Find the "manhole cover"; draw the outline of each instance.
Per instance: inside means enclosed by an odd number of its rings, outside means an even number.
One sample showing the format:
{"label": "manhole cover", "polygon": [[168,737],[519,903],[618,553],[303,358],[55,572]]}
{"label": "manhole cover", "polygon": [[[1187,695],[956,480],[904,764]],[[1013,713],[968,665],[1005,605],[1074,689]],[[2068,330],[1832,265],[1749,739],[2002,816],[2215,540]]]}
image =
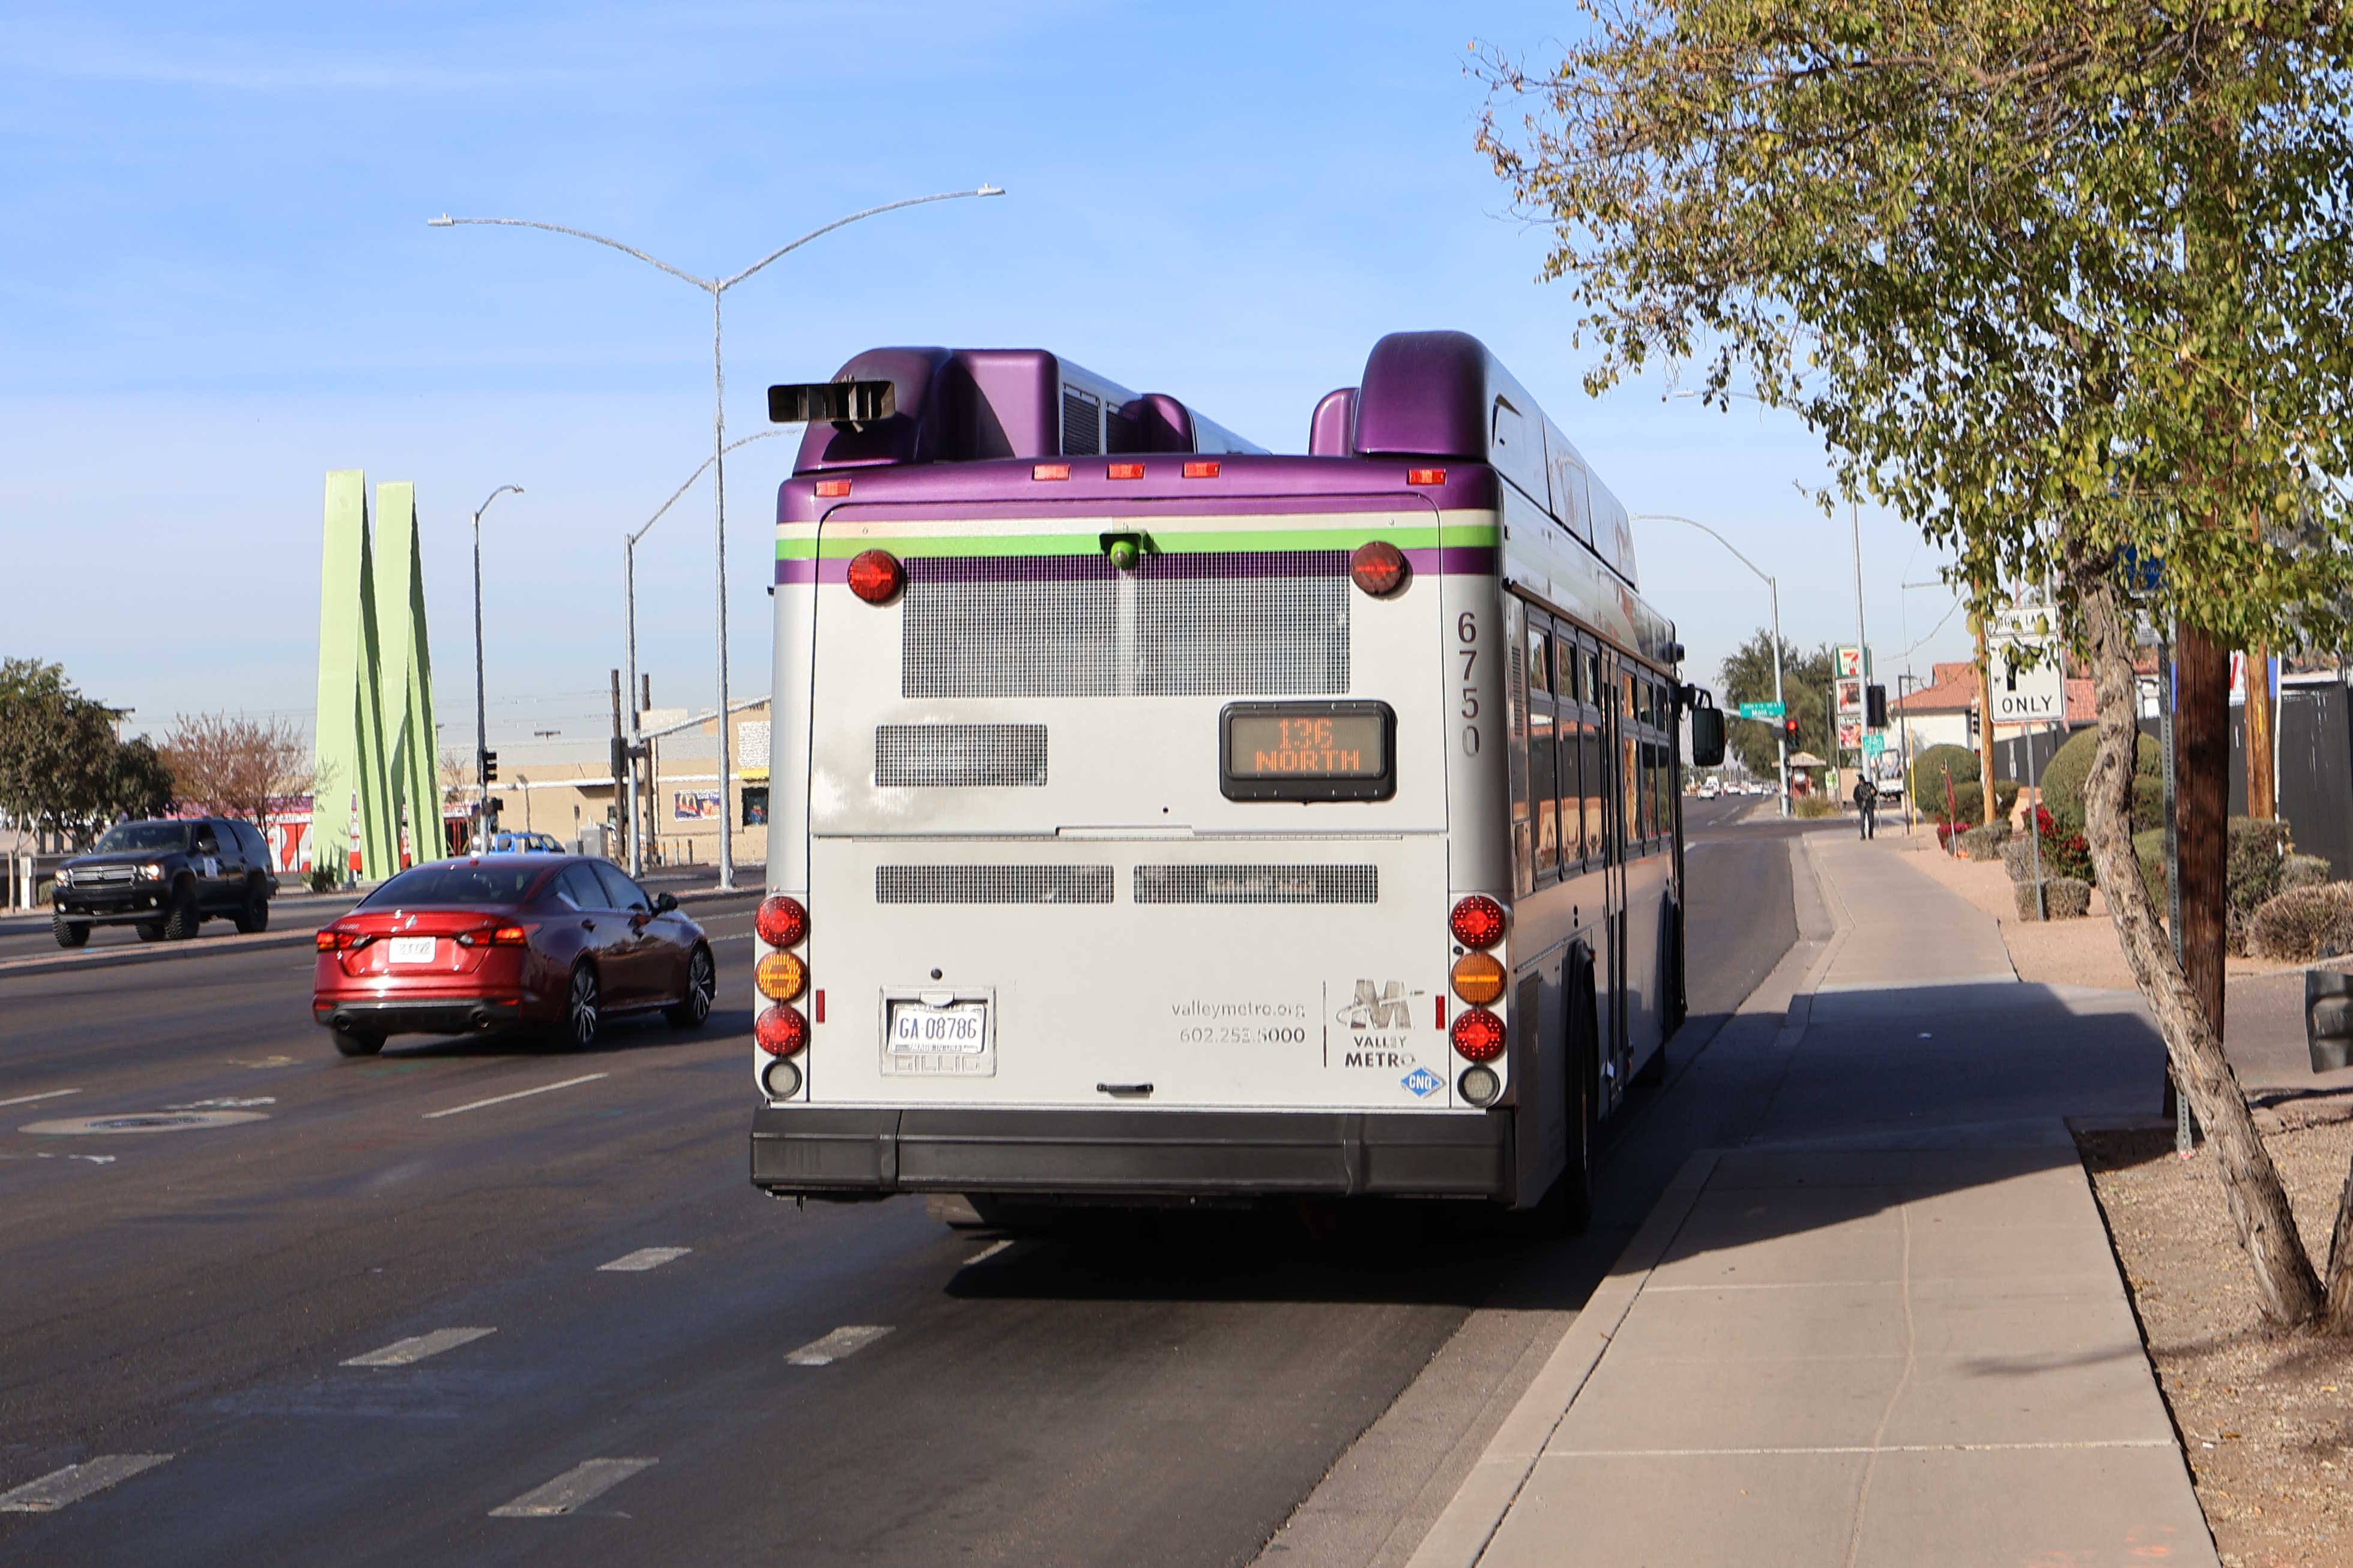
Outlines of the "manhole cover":
{"label": "manhole cover", "polygon": [[188,1111],[163,1111],[74,1118],[34,1122],[19,1129],[23,1133],[48,1135],[91,1135],[160,1132],[232,1125],[267,1119],[263,1113],[245,1110],[192,1110]]}

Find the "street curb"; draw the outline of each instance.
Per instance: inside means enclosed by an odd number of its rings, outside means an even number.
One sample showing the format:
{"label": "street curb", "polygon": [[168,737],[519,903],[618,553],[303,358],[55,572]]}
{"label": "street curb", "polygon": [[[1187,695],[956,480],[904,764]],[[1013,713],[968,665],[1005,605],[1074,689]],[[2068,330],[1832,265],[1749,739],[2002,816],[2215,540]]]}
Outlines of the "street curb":
{"label": "street curb", "polygon": [[1685,1221],[1717,1164],[1718,1152],[1699,1150],[1687,1159],[1601,1283],[1597,1287],[1407,1563],[1409,1568],[1472,1568],[1482,1557],[1563,1419]]}
{"label": "street curb", "polygon": [[[231,936],[178,943],[169,943],[0,960],[0,981],[153,963],[193,959],[216,954],[270,950],[311,941],[323,921],[296,930]],[[761,889],[740,887],[724,892],[712,889],[677,895],[681,906],[723,899],[760,896]]]}

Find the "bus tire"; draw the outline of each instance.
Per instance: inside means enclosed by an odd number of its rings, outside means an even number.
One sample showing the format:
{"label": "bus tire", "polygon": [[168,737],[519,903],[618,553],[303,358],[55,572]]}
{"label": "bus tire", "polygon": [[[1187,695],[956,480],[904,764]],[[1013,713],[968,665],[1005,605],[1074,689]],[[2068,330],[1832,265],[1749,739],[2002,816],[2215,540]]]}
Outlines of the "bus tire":
{"label": "bus tire", "polygon": [[1581,947],[1573,950],[1564,979],[1568,992],[1565,1002],[1567,1060],[1567,1081],[1571,1100],[1566,1118],[1567,1142],[1560,1173],[1538,1205],[1514,1215],[1514,1232],[1534,1240],[1582,1235],[1592,1218],[1597,1132],[1595,1100],[1599,1060],[1598,1019],[1591,958]]}

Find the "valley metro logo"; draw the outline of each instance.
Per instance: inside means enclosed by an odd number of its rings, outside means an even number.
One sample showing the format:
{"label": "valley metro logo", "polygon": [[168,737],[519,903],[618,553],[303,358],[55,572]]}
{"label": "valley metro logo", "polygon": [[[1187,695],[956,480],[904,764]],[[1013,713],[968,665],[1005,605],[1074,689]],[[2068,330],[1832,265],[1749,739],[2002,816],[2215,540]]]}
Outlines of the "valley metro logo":
{"label": "valley metro logo", "polygon": [[1354,1001],[1335,1014],[1335,1021],[1352,1030],[1403,1029],[1410,1027],[1410,1003],[1403,983],[1389,980],[1377,993],[1373,980],[1356,980]]}

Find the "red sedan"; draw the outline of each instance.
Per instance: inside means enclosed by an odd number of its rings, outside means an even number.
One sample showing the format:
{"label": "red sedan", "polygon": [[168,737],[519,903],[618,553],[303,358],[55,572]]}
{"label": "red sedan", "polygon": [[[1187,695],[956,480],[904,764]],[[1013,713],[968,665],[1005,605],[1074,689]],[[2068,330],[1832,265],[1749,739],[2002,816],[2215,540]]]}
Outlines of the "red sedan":
{"label": "red sedan", "polygon": [[498,855],[427,864],[395,876],[317,934],[313,1012],[345,1057],[374,1056],[393,1033],[461,1035],[536,1026],[556,1030],[577,1047],[591,1045],[608,1016],[661,1009],[674,1027],[692,1028],[706,1021],[716,994],[715,969],[708,939],[669,892],[652,898],[612,864],[598,858]]}

